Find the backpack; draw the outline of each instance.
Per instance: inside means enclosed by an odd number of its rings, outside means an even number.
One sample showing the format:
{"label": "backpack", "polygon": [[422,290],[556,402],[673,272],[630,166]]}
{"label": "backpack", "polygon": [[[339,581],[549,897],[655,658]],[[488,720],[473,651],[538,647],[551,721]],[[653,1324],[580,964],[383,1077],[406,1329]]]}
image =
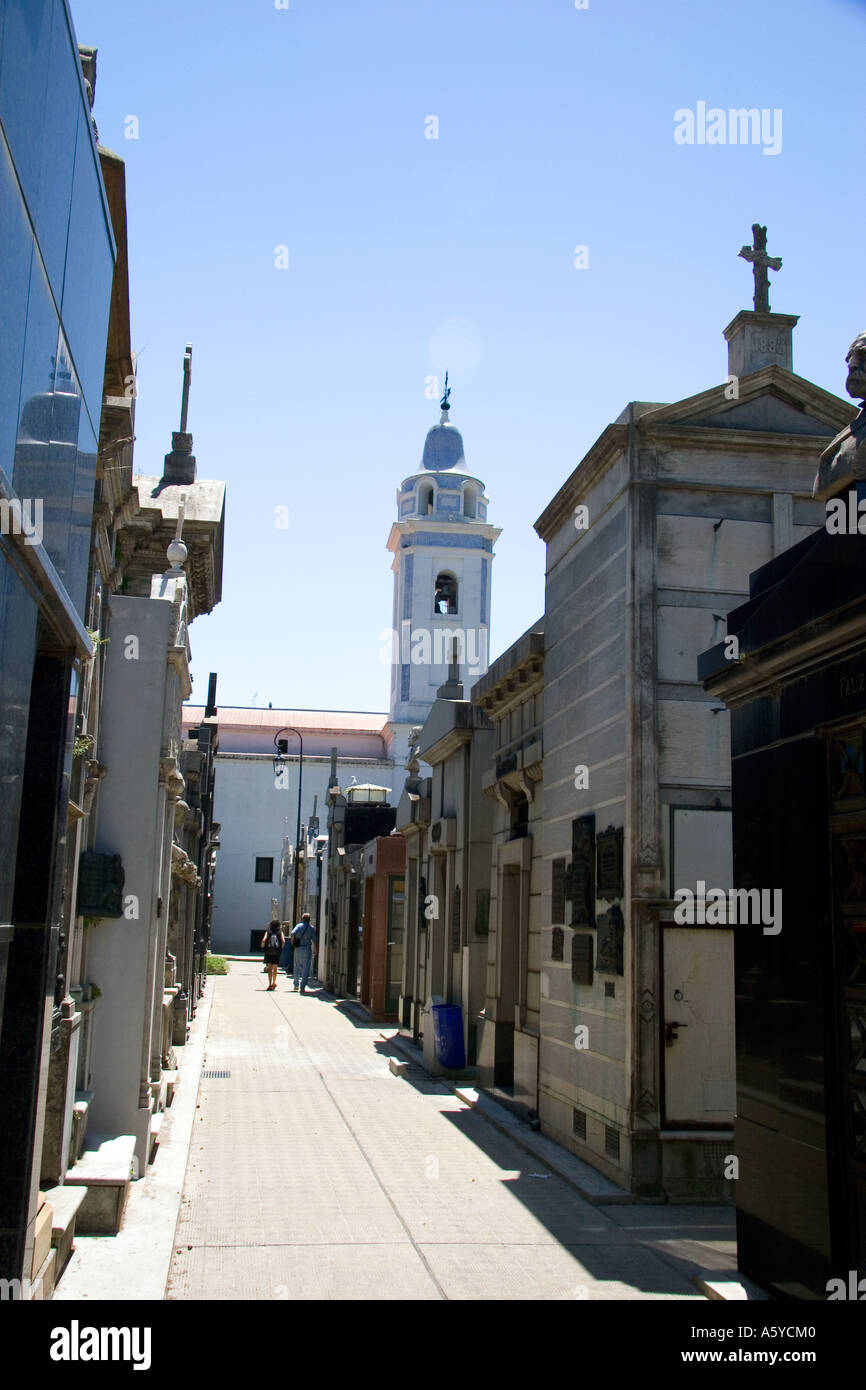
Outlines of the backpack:
{"label": "backpack", "polygon": [[271,950],[278,950],[280,947],[280,938],[278,933],[273,929],[268,932],[266,940],[266,949]]}
{"label": "backpack", "polygon": [[299,948],[307,945],[307,928],[309,924],[303,924],[292,931],[291,938],[293,947]]}

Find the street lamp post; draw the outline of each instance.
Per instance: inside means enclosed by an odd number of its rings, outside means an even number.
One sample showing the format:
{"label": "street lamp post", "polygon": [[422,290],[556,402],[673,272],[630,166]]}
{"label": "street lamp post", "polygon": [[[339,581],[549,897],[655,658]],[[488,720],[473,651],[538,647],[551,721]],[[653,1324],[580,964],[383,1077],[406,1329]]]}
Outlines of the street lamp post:
{"label": "street lamp post", "polygon": [[287,741],[280,739],[280,735],[287,732],[295,734],[299,739],[300,750],[299,761],[299,778],[294,867],[292,919],[291,926],[295,925],[297,920],[298,902],[301,820],[303,759],[303,738],[299,730],[286,726],[275,735],[274,740],[276,752],[274,760],[274,767],[277,772],[282,765],[282,759],[287,748]]}

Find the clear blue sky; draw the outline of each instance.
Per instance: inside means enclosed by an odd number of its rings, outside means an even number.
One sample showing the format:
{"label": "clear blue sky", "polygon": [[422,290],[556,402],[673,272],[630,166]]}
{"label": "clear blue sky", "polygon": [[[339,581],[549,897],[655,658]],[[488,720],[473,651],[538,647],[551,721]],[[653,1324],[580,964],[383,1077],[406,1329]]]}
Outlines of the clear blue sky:
{"label": "clear blue sky", "polygon": [[[860,0],[729,0],[716,6],[691,0],[591,0],[586,11],[567,0],[289,0],[218,0],[120,5],[114,0],[70,0],[79,41],[99,48],[95,113],[102,142],[126,158],[133,341],[140,354],[136,470],[158,474],[178,422],[183,344],[194,343],[190,420],[200,476],[227,481],[227,529],[222,604],[191,628],[196,700],[205,699],[208,670],[219,671],[219,704],[386,710],[389,673],[379,660],[380,632],[391,624],[392,578],[386,545],[399,481],[418,466],[426,430],[439,413],[424,393],[425,377],[451,367],[453,423],[463,430],[468,466],[487,483],[491,522],[503,528],[494,560],[491,656],[501,653],[543,610],[545,552],[532,524],[592,442],[630,399],[673,401],[722,381],[727,365],[722,330],[739,309],[751,307],[752,271],[737,255],[755,220],[769,225],[768,250],[785,261],[769,292],[772,309],[797,314],[794,371],[843,396],[845,349],[866,321],[863,298],[863,107],[866,7]],[[698,105],[782,110],[782,152],[765,156],[760,146],[675,144],[674,111]],[[589,269],[574,269],[575,245],[589,247]],[[289,506],[289,529],[274,528],[276,506]],[[425,117],[438,116],[439,139],[425,139]],[[289,270],[274,268],[278,245],[289,247]],[[123,136],[128,115],[139,118],[139,140]]]}

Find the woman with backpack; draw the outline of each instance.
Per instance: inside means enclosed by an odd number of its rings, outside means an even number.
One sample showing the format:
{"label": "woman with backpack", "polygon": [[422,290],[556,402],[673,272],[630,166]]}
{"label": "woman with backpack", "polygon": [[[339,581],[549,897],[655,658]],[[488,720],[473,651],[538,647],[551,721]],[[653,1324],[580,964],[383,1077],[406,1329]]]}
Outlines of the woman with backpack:
{"label": "woman with backpack", "polygon": [[271,920],[262,939],[261,944],[264,951],[264,963],[267,969],[269,981],[268,990],[276,990],[278,966],[282,949],[285,941],[280,922],[276,920]]}

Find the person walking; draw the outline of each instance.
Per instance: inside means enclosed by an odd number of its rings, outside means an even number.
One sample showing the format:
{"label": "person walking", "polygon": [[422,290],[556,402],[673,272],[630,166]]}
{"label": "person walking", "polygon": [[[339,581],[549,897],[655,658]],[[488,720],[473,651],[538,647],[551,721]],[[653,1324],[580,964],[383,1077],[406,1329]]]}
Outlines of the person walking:
{"label": "person walking", "polygon": [[300,979],[300,993],[305,993],[310,973],[312,950],[312,946],[316,936],[315,929],[312,925],[309,911],[302,914],[302,920],[293,927],[290,936],[293,949],[294,991],[298,992]]}
{"label": "person walking", "polygon": [[285,943],[283,947],[279,962],[279,969],[285,972],[287,978],[291,978],[293,973],[293,951],[290,934],[285,935]]}
{"label": "person walking", "polygon": [[282,949],[285,943],[285,939],[279,921],[273,919],[269,924],[262,938],[261,945],[264,951],[264,963],[268,973],[269,983],[267,991],[276,990],[278,966]]}

